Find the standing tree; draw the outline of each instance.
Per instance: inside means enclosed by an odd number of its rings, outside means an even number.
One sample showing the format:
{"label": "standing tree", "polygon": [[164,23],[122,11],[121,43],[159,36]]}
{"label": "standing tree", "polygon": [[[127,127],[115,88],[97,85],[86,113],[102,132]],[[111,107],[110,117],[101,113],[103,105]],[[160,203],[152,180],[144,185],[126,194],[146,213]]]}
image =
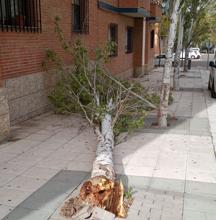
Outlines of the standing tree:
{"label": "standing tree", "polygon": [[173,50],[176,33],[176,28],[178,20],[178,14],[180,6],[181,0],[175,0],[173,3],[173,8],[171,16],[171,21],[169,31],[168,39],[168,43],[166,55],[166,59],[164,69],[162,82],[162,86],[160,100],[160,105],[158,113],[158,123],[160,127],[167,127],[168,104],[169,100],[170,90],[170,85],[172,68],[172,64]]}
{"label": "standing tree", "polygon": [[87,50],[83,45],[79,39],[72,48],[65,40],[59,25],[59,19],[56,19],[56,32],[58,33],[62,46],[67,53],[73,57],[73,67],[67,66],[57,55],[54,51],[48,50],[47,57],[56,64],[56,67],[62,78],[55,89],[49,97],[58,112],[69,113],[75,112],[80,113],[85,117],[96,135],[98,140],[98,144],[96,150],[96,157],[94,161],[90,179],[84,182],[81,188],[79,197],[70,199],[62,209],[64,215],[68,217],[75,215],[87,205],[91,207],[97,206],[107,210],[113,213],[117,216],[122,217],[126,215],[123,202],[123,185],[115,180],[115,173],[113,161],[114,137],[117,134],[124,128],[132,129],[142,127],[144,122],[144,117],[149,110],[157,107],[150,102],[155,99],[155,95],[149,95],[142,86],[137,83],[130,81],[123,81],[109,74],[104,64],[109,60],[109,55],[116,46],[111,43],[103,49],[97,49],[94,62],[89,59]]}
{"label": "standing tree", "polygon": [[[184,42],[183,42],[185,50],[185,54],[184,71],[187,72],[188,70],[189,51],[189,47],[194,43],[198,43],[195,41],[201,36],[205,35],[210,31],[206,29],[210,26],[207,26],[203,25],[203,21],[205,25],[206,24],[205,19],[206,9],[215,2],[213,1],[215,0],[205,0],[207,1],[199,0],[185,0],[184,3],[184,8],[183,8],[185,20],[185,24],[184,28],[185,32],[184,37]],[[200,26],[202,26],[201,30]]]}
{"label": "standing tree", "polygon": [[179,82],[180,72],[180,59],[182,48],[183,42],[184,26],[184,14],[183,16],[182,11],[180,11],[179,16],[178,34],[178,38],[176,51],[175,55],[174,64],[174,71],[173,84],[173,88],[177,90],[181,89],[180,88]]}

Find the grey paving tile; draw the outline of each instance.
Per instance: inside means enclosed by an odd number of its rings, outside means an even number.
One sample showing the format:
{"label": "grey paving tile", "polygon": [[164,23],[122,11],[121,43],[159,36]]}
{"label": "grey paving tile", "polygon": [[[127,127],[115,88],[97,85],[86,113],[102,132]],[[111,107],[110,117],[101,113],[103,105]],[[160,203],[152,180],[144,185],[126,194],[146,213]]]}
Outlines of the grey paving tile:
{"label": "grey paving tile", "polygon": [[205,213],[206,217],[207,220],[215,220],[216,218],[216,210],[213,214],[213,211],[212,213],[208,212]]}
{"label": "grey paving tile", "polygon": [[198,209],[197,211],[189,210],[185,209],[184,211],[183,220],[207,220],[207,219],[204,212],[200,212]]}
{"label": "grey paving tile", "polygon": [[197,182],[193,181],[186,181],[186,185],[185,190],[186,193],[192,195],[198,195],[209,198],[216,198],[216,184],[212,183]]}
{"label": "grey paving tile", "polygon": [[17,211],[14,212],[12,212],[7,216],[2,220],[47,220],[49,218],[50,214],[50,213],[43,210],[33,210],[19,207],[21,208],[15,210]]}
{"label": "grey paving tile", "polygon": [[[44,214],[52,214],[58,207],[68,196],[69,194],[79,186],[81,182],[87,178],[89,174],[85,172],[67,171],[61,171],[49,181],[39,189],[30,196],[24,201],[16,208],[15,209],[9,217],[12,216],[14,220],[16,216],[20,216],[21,211],[22,209],[23,213],[27,212],[27,215],[26,215],[25,214],[23,219],[28,219],[26,216],[30,216],[29,217],[29,219],[38,219],[36,218],[46,220],[46,218],[42,218],[41,216],[45,217],[44,216]],[[35,211],[30,212],[29,210],[44,210],[40,212],[33,212]],[[0,200],[1,202],[1,197]]]}
{"label": "grey paving tile", "polygon": [[45,179],[49,179],[55,175],[60,171],[58,170],[45,168],[34,166],[36,167],[33,167],[22,174],[24,176],[26,176],[36,178]]}
{"label": "grey paving tile", "polygon": [[43,185],[46,181],[46,180],[38,178],[35,178],[23,176],[22,175],[17,177],[5,185],[5,187],[10,188],[26,191],[32,191],[32,192],[36,190]]}
{"label": "grey paving tile", "polygon": [[35,209],[40,210],[44,210],[49,213],[52,214],[57,207],[66,199],[68,195],[62,192],[57,192],[43,191],[39,191],[33,194],[18,206],[13,212],[17,212],[20,208]]}
{"label": "grey paving tile", "polygon": [[127,189],[129,187],[135,187],[139,189],[148,189],[150,185],[151,179],[153,178],[149,177],[145,177],[131,176],[122,175],[118,175],[117,178],[122,181],[124,185],[126,188]]}
{"label": "grey paving tile", "polygon": [[14,208],[14,207],[2,205],[0,205],[0,219],[2,219],[11,212]]}
{"label": "grey paving tile", "polygon": [[152,178],[152,180],[150,184],[150,189],[153,190],[159,191],[167,193],[181,194],[184,192],[184,184],[185,184],[183,180],[174,180],[159,178]]}
{"label": "grey paving tile", "polygon": [[31,194],[30,192],[18,190],[5,188],[0,188],[0,204],[2,204],[8,206],[16,207],[18,205],[23,201]]}
{"label": "grey paving tile", "polygon": [[184,201],[184,208],[187,209],[194,211],[207,212],[214,212],[216,209],[216,199],[214,198],[209,198],[199,195],[193,195],[185,194]]}
{"label": "grey paving tile", "polygon": [[89,176],[89,172],[79,171],[73,171],[63,170],[57,174],[52,180],[52,181],[69,182],[71,183],[71,185],[75,186],[79,184],[81,183],[79,182],[83,182],[81,181]]}
{"label": "grey paving tile", "polygon": [[190,131],[199,131],[208,132],[210,128],[209,125],[209,123],[208,118],[194,118],[190,120]]}

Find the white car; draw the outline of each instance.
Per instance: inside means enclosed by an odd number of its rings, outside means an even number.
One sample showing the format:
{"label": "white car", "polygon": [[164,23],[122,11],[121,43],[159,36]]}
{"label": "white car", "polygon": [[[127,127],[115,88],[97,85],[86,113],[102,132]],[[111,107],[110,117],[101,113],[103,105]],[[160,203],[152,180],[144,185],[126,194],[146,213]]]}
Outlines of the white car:
{"label": "white car", "polygon": [[200,49],[198,48],[190,48],[189,51],[194,51],[196,54],[197,55],[197,59],[200,59],[201,57]]}
{"label": "white car", "polygon": [[200,48],[196,47],[198,48],[190,48],[190,50],[199,51],[200,53]]}
{"label": "white car", "polygon": [[211,92],[211,96],[212,98],[216,98],[216,61],[212,61],[209,63],[210,69],[210,73],[208,85],[208,88]]}
{"label": "white car", "polygon": [[[189,58],[192,59],[198,59],[198,56],[196,52],[194,51],[189,51]],[[183,58],[184,60],[185,56],[185,52],[184,50],[181,54],[181,58]]]}
{"label": "white car", "polygon": [[[194,51],[189,51],[189,53],[188,58],[191,59],[199,59],[200,58],[198,54]],[[185,59],[185,51],[182,51],[180,55],[180,59]],[[173,55],[173,61],[175,57],[175,52]]]}

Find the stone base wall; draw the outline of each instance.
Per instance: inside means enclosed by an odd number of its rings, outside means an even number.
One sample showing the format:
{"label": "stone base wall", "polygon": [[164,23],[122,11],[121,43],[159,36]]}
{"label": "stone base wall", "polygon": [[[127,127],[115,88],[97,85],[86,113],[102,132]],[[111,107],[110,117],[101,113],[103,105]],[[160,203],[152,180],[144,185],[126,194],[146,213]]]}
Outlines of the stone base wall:
{"label": "stone base wall", "polygon": [[47,111],[50,109],[50,104],[48,99],[48,95],[50,91],[56,83],[56,75],[53,73],[37,73],[35,74],[31,74],[13,78],[4,81],[4,86],[7,90],[8,96],[8,101],[10,117],[11,124],[15,124],[21,121],[23,121]]}
{"label": "stone base wall", "polygon": [[132,68],[133,69],[128,69],[128,70],[118,74],[117,76],[121,78],[122,79],[128,79],[132,77],[133,77],[134,73],[134,69]]}
{"label": "stone base wall", "polygon": [[151,72],[151,71],[154,67],[153,63],[149,64],[147,64],[143,66],[139,67],[136,67],[134,72],[134,76],[137,77],[142,75],[147,74],[150,72]]}
{"label": "stone base wall", "polygon": [[[52,109],[48,99],[48,95],[55,85],[57,81],[57,77],[55,73],[47,73],[41,72],[43,73],[38,73],[26,75],[4,80],[4,86],[7,91],[8,97],[9,112],[10,118],[10,123],[13,125],[43,113]],[[133,77],[134,69],[130,69],[117,75],[121,78],[129,78]],[[1,117],[1,112],[0,115]]]}
{"label": "stone base wall", "polygon": [[0,88],[0,142],[9,137],[10,131],[10,125],[9,112],[9,108],[7,98],[6,89],[2,88]]}

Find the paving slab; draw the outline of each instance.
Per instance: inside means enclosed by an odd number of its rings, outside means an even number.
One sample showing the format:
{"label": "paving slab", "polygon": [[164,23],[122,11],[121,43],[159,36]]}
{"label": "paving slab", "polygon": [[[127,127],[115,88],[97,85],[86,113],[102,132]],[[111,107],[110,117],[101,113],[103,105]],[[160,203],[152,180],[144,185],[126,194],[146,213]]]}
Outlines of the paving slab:
{"label": "paving slab", "polygon": [[[166,129],[160,129],[151,126],[156,120],[156,112],[152,112],[146,119],[144,128],[129,136],[125,142],[117,145],[114,151],[114,161],[116,170],[126,187],[133,186],[135,199],[127,219],[170,220],[195,220],[215,220],[216,174],[216,165],[214,152],[216,148],[216,121],[215,117],[216,107],[215,100],[211,99],[209,92],[207,91],[208,71],[200,69],[195,69],[180,79],[182,89],[177,92],[173,92],[174,102],[169,108],[170,117],[169,122],[170,126]],[[0,145],[0,205],[0,219],[14,209],[6,218],[10,220],[17,219],[27,219],[48,220],[48,216],[57,217],[52,214],[88,175],[92,168],[92,163],[94,158],[97,141],[93,133],[84,120],[76,115],[68,116],[56,115],[49,112],[15,126],[12,130],[12,137],[10,141]],[[139,79],[149,90],[160,91],[160,85],[162,73],[162,69],[157,69],[151,74]]]}

